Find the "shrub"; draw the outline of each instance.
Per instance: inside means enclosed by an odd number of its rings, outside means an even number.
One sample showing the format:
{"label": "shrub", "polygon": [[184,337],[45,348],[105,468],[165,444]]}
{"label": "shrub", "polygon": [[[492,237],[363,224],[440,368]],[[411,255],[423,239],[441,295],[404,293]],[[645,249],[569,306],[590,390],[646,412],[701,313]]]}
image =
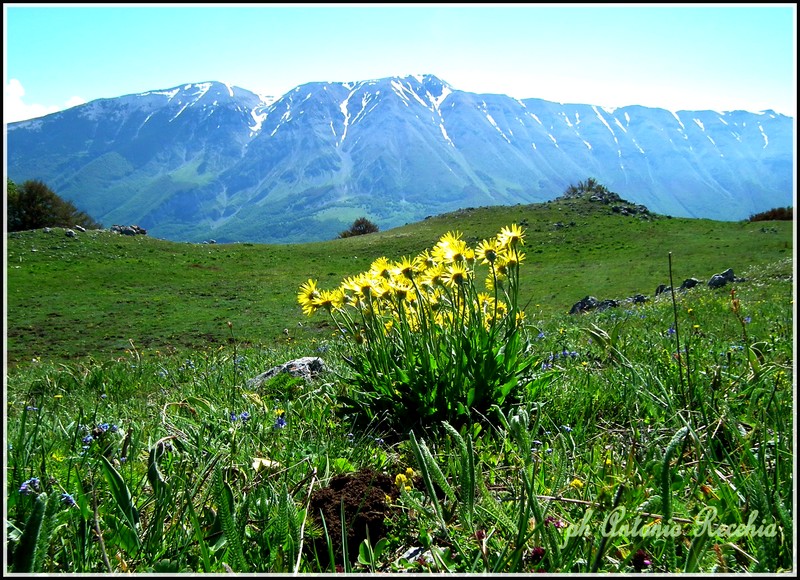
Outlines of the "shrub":
{"label": "shrub", "polygon": [[18,187],[8,178],[7,183],[7,196],[8,204],[7,227],[9,232],[30,230],[46,227],[69,227],[80,226],[89,229],[98,229],[102,227],[87,214],[78,210],[72,202],[63,199],[54,192],[44,183],[38,180],[27,180]]}
{"label": "shrub", "polygon": [[379,230],[378,226],[373,222],[364,217],[360,217],[354,221],[350,228],[339,233],[339,238],[345,238],[378,232]]}
{"label": "shrub", "polygon": [[752,222],[763,221],[793,221],[793,208],[790,206],[786,207],[774,208],[767,211],[754,214],[749,217],[748,221]]}

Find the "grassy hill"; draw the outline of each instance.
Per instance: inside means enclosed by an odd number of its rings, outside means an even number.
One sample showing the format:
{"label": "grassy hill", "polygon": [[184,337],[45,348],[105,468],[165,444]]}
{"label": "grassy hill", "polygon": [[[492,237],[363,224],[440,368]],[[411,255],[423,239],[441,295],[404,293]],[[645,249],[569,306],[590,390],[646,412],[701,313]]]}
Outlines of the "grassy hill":
{"label": "grassy hill", "polygon": [[112,357],[131,347],[165,351],[203,346],[235,339],[253,345],[283,340],[305,339],[327,328],[322,314],[306,319],[296,301],[298,287],[311,277],[323,288],[336,288],[344,277],[366,270],[373,260],[384,255],[391,260],[414,255],[434,245],[446,231],[460,231],[471,246],[515,222],[524,228],[526,257],[522,270],[522,301],[530,318],[568,312],[572,305],[585,296],[621,299],[640,293],[652,298],[658,284],[669,284],[668,259],[671,251],[675,285],[692,276],[704,281],[730,267],[740,277],[745,269],[792,256],[792,222],[722,222],[652,215],[626,216],[585,198],[561,199],[541,204],[465,209],[375,234],[315,243],[284,245],[175,243],[145,236],[127,237],[104,231],[88,231],[70,239],[59,229],[13,233],[7,237],[7,360],[12,366],[36,358]]}

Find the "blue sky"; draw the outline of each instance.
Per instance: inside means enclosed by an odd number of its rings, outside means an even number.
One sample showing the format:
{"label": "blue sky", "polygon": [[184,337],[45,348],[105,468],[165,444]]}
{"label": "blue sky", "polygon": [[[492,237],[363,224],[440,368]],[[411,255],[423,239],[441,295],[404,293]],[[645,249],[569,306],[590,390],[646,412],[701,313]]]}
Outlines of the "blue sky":
{"label": "blue sky", "polygon": [[9,122],[39,116],[91,100],[169,88],[192,82],[221,81],[276,98],[303,83],[319,81],[348,82],[414,74],[432,73],[459,90],[613,107],[635,104],[672,110],[772,110],[796,117],[796,4],[592,4],[192,4],[25,5],[4,3],[4,121]]}

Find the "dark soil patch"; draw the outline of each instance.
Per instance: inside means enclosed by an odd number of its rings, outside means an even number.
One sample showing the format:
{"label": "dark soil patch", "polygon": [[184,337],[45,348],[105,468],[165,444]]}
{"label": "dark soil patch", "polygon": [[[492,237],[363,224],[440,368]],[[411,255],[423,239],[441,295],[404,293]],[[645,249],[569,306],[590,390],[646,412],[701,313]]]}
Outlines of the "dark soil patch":
{"label": "dark soil patch", "polygon": [[334,564],[340,565],[344,563],[341,516],[344,512],[348,559],[352,563],[357,560],[359,547],[369,532],[369,538],[372,545],[385,536],[386,532],[385,520],[390,514],[391,508],[386,499],[387,494],[393,502],[399,494],[397,487],[389,475],[367,469],[355,473],[333,476],[327,487],[315,491],[312,495],[310,503],[310,512],[322,529],[322,516],[329,536],[316,539],[312,546],[323,569],[330,564],[328,549],[328,538],[333,549]]}

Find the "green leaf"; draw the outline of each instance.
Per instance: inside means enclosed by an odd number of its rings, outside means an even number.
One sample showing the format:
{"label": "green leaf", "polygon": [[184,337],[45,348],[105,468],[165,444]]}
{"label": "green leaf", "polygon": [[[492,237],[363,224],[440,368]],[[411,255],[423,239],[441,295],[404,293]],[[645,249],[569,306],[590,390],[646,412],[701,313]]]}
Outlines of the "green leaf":
{"label": "green leaf", "polygon": [[137,533],[133,530],[122,520],[113,514],[110,513],[103,516],[103,522],[112,533],[108,540],[109,544],[117,546],[131,556],[135,555],[139,549],[140,543]]}
{"label": "green leaf", "polygon": [[119,473],[105,456],[100,456],[101,463],[100,464],[101,468],[110,488],[112,496],[131,530],[135,530],[139,521],[138,512],[132,502],[130,491],[121,475]]}
{"label": "green leaf", "polygon": [[35,571],[35,556],[39,539],[46,508],[48,501],[48,497],[46,493],[41,493],[36,498],[32,512],[28,518],[22,535],[14,553],[14,572],[30,573]]}

